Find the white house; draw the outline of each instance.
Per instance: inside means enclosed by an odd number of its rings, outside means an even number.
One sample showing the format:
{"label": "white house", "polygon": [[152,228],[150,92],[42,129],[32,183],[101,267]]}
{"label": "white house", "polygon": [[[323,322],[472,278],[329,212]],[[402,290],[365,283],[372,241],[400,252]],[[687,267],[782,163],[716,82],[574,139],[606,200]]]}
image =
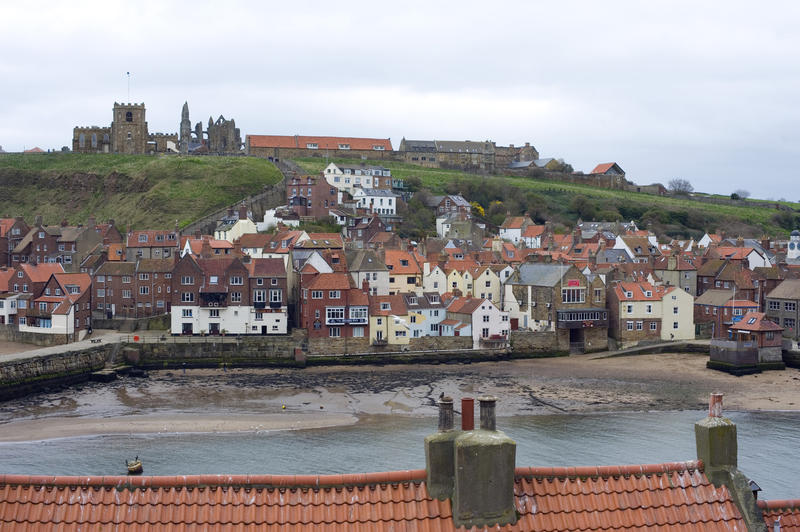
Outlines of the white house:
{"label": "white house", "polygon": [[17,308],[17,301],[19,297],[19,294],[13,293],[4,293],[0,295],[0,324],[13,324],[16,322]]}
{"label": "white house", "polygon": [[[457,297],[450,302],[447,309],[447,321],[457,321],[461,324],[469,324],[470,335],[473,337],[473,349],[505,347],[508,342],[509,326],[509,313],[501,310],[488,299]],[[454,335],[462,336],[459,325],[453,325]]]}
{"label": "white house", "polygon": [[369,212],[381,215],[396,215],[396,207],[397,195],[390,190],[382,189],[356,189],[352,194],[358,208],[366,209]]}
{"label": "white house", "polygon": [[359,188],[369,189],[376,188],[386,188],[391,189],[391,171],[387,168],[380,166],[366,165],[353,167],[341,166],[331,163],[323,170],[323,174],[330,185],[341,191],[345,191],[352,194],[354,189]]}
{"label": "white house", "polygon": [[423,262],[422,292],[435,292],[441,294],[443,294],[448,291],[447,284],[447,275],[438,264],[434,264],[433,269],[430,262]]}
{"label": "white house", "polygon": [[446,319],[446,306],[442,300],[440,294],[433,292],[424,292],[420,294],[414,293],[409,293],[401,294],[405,300],[408,318],[407,322],[409,326],[409,333],[412,338],[417,338],[427,336],[441,336],[440,329],[440,323]]}

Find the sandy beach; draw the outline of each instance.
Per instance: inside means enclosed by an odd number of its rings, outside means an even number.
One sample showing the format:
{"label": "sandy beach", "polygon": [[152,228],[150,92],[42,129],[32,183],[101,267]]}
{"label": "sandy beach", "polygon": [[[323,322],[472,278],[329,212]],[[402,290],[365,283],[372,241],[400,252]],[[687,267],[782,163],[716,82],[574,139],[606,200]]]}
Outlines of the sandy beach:
{"label": "sandy beach", "polygon": [[435,400],[442,392],[458,402],[464,396],[496,395],[498,416],[631,411],[705,409],[710,392],[723,392],[727,410],[800,410],[800,370],[794,369],[737,377],[705,368],[706,355],[674,353],[611,358],[588,355],[494,363],[333,367],[298,369],[259,369],[155,371],[146,379],[124,378],[108,384],[88,383],[70,389],[50,392],[0,404],[0,441],[24,441],[84,435],[175,432],[231,432],[315,428],[356,423],[361,416],[388,414],[418,416],[436,416]]}

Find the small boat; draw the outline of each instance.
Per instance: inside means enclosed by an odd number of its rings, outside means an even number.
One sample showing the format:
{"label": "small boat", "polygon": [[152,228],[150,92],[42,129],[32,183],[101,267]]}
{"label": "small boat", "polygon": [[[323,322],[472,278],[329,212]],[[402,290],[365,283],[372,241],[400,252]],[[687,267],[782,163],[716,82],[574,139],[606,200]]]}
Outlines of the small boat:
{"label": "small boat", "polygon": [[128,460],[125,461],[128,473],[128,475],[137,475],[142,474],[143,470],[143,466],[141,460],[140,461],[137,455],[134,460],[129,462]]}

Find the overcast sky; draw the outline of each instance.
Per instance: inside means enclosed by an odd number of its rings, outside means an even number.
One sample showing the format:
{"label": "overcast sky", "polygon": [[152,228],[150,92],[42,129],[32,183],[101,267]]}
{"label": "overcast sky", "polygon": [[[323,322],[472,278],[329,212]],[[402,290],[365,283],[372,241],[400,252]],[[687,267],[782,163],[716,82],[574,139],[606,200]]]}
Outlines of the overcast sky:
{"label": "overcast sky", "polygon": [[617,161],[635,183],[665,182],[677,177],[687,179],[699,190],[726,194],[743,187],[756,197],[800,199],[797,177],[800,70],[800,2],[595,1],[511,2],[230,2],[0,2],[0,145],[8,152],[38,146],[44,149],[71,145],[73,126],[110,125],[113,101],[128,101],[128,70],[130,74],[130,101],[146,103],[150,132],[178,132],[182,102],[188,101],[192,123],[221,115],[235,119],[243,134],[299,134],[390,138],[395,149],[403,136],[410,139],[493,140],[500,145],[532,143],[543,157],[563,158],[577,170],[590,171],[597,163]]}

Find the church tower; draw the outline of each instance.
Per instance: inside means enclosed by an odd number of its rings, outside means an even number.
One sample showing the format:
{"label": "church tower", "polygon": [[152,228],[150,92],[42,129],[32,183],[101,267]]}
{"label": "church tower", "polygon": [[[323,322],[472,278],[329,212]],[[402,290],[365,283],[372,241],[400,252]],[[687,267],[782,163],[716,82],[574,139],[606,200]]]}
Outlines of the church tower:
{"label": "church tower", "polygon": [[179,150],[181,154],[188,154],[188,152],[191,134],[191,124],[189,116],[188,102],[185,102],[182,111],[180,129],[180,139],[179,141],[180,145]]}
{"label": "church tower", "polygon": [[148,138],[148,129],[145,117],[145,108],[144,104],[119,103],[115,102],[113,109],[113,118],[111,130],[112,153],[135,154],[145,154]]}

